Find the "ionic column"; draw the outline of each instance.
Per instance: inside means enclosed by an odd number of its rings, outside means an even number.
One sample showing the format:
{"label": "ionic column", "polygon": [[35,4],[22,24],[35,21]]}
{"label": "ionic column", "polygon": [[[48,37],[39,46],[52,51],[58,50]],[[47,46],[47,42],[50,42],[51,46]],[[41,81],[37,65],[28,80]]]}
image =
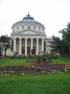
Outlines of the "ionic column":
{"label": "ionic column", "polygon": [[44,52],[44,39],[42,39],[42,52]]}
{"label": "ionic column", "polygon": [[19,42],[19,55],[23,54],[22,53],[22,49],[20,48],[22,48],[21,39],[20,37]]}
{"label": "ionic column", "polygon": [[31,38],[31,51],[33,48],[33,38]]}
{"label": "ionic column", "polygon": [[14,39],[13,42],[13,51],[16,52],[16,39]]}
{"label": "ionic column", "polygon": [[38,45],[39,47],[38,42],[39,39],[37,39],[36,46],[36,55],[40,54],[39,53],[39,50],[38,47],[39,49]]}
{"label": "ionic column", "polygon": [[27,55],[27,38],[25,38],[25,55]]}

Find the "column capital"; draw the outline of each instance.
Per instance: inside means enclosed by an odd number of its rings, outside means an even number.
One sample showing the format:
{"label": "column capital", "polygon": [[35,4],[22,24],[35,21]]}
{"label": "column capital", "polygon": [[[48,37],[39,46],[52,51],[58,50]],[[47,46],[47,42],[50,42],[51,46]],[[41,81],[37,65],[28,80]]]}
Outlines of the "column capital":
{"label": "column capital", "polygon": [[18,38],[21,40],[23,38]]}
{"label": "column capital", "polygon": [[29,38],[24,38],[26,40]]}
{"label": "column capital", "polygon": [[16,38],[12,39],[15,40],[16,40]]}
{"label": "column capital", "polygon": [[32,40],[33,40],[33,38],[29,38]]}
{"label": "column capital", "polygon": [[39,40],[39,38],[36,38],[36,40]]}
{"label": "column capital", "polygon": [[44,40],[44,38],[41,39]]}

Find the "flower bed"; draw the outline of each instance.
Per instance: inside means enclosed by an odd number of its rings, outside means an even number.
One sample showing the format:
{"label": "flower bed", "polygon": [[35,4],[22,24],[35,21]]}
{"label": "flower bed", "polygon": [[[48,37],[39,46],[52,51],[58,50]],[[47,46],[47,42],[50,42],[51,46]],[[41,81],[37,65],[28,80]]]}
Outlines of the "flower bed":
{"label": "flower bed", "polygon": [[14,74],[16,75],[23,74],[36,74],[49,73],[53,73],[66,72],[70,72],[70,65],[60,64],[54,64],[47,62],[49,63],[43,62],[36,62],[34,63],[33,63],[29,66],[25,65],[19,66],[8,66],[0,67],[0,72],[3,76],[4,73],[5,75],[12,74],[10,75]]}

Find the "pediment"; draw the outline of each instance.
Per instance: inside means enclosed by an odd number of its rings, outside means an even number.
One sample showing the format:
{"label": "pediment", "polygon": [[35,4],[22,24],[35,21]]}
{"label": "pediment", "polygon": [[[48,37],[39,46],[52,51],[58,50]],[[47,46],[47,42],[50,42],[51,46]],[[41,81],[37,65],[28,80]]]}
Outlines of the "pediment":
{"label": "pediment", "polygon": [[40,34],[38,32],[32,31],[24,31],[16,33],[19,34],[21,34],[24,35],[22,34],[26,35],[31,34],[29,35]]}

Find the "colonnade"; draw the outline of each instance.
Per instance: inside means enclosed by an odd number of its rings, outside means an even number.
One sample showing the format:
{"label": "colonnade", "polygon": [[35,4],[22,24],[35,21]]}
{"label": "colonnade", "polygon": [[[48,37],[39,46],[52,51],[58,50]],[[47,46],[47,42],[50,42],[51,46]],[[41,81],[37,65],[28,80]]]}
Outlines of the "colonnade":
{"label": "colonnade", "polygon": [[[22,55],[22,38],[19,38],[19,55]],[[39,38],[36,38],[36,55],[40,54],[39,53]],[[27,46],[27,40],[28,38],[25,38],[25,55],[27,55],[27,48],[28,44]],[[42,42],[41,43],[41,48],[42,48],[41,50],[43,53],[44,49],[44,40],[45,39],[41,38]],[[13,51],[16,52],[16,39],[14,39],[13,42]],[[32,51],[33,47],[33,38],[30,38],[31,40],[30,44],[31,42],[30,46],[31,45],[30,47],[32,48],[30,48]]]}

